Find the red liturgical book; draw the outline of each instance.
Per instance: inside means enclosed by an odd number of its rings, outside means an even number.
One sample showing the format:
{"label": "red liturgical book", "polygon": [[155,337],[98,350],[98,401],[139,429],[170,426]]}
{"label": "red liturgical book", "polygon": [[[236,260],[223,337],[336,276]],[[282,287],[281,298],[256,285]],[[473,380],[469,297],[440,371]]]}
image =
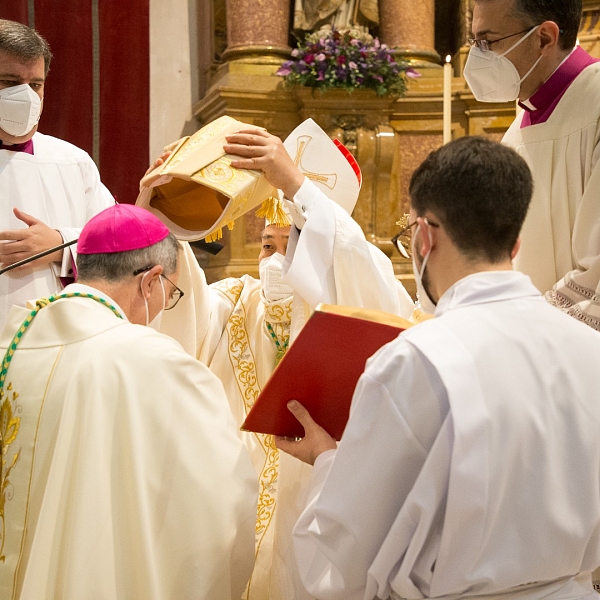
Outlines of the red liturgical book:
{"label": "red liturgical book", "polygon": [[409,321],[382,311],[326,305],[319,305],[281,361],[259,395],[242,426],[241,430],[292,437],[303,437],[304,429],[286,407],[288,400],[295,399],[305,406],[315,421],[327,430],[336,440],[340,439],[349,417],[350,406],[355,387],[368,359],[381,347],[396,338],[403,330],[412,325]]}

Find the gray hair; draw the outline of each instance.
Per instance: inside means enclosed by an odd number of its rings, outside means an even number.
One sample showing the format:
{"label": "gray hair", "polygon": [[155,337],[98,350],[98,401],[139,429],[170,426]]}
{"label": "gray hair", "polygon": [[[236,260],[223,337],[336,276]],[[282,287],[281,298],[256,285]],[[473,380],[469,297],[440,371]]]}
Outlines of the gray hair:
{"label": "gray hair", "polygon": [[[582,0],[514,0],[511,13],[513,17],[521,22],[524,28],[532,28],[546,21],[554,21],[558,26],[560,31],[559,40],[559,45],[562,50],[571,50],[575,47],[582,18]],[[486,0],[475,0],[476,3],[482,3]]]}
{"label": "gray hair", "polygon": [[158,265],[163,266],[164,274],[168,276],[174,273],[177,269],[180,244],[172,233],[167,238],[146,248],[124,252],[89,254],[78,254],[77,261],[78,281],[84,281],[101,280],[116,283],[132,276],[135,271]]}
{"label": "gray hair", "polygon": [[3,51],[17,58],[24,63],[31,63],[42,57],[44,58],[44,70],[46,76],[48,73],[52,56],[49,45],[43,37],[35,30],[21,23],[4,19],[0,19],[0,51]]}
{"label": "gray hair", "polygon": [[556,23],[560,30],[559,42],[561,50],[571,50],[575,47],[582,17],[582,0],[515,0],[513,8],[513,16],[525,24],[532,26],[538,25],[545,21],[552,21]]}

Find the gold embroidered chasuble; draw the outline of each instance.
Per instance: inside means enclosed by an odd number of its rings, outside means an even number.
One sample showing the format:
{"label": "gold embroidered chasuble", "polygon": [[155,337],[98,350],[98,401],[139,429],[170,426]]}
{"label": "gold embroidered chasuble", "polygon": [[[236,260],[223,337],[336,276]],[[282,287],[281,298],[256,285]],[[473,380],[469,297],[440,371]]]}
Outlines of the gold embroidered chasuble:
{"label": "gold embroidered chasuble", "polygon": [[[248,455],[236,432],[220,382],[207,368],[189,356],[175,341],[152,330],[115,317],[105,306],[86,298],[67,298],[42,308],[21,340],[9,367],[0,407],[3,446],[0,501],[1,528],[0,591],[1,599],[60,598],[67,600],[96,597],[109,600],[124,598],[229,600],[242,594],[252,568],[256,481]],[[29,311],[15,307],[0,338],[2,356]],[[66,290],[79,290],[85,286],[71,285]]]}
{"label": "gold embroidered chasuble", "polygon": [[[413,307],[408,294],[394,277],[391,263],[380,251],[371,249],[358,225],[341,209],[325,198],[316,204],[297,244],[290,239],[287,254],[295,265],[293,302],[264,304],[259,281],[246,275],[238,279],[226,279],[209,287],[189,245],[185,243],[178,284],[186,293],[175,310],[165,312],[160,330],[177,339],[189,353],[210,367],[223,383],[236,423],[241,426],[248,410],[275,368],[278,350],[266,323],[270,324],[281,346],[290,328],[292,341],[310,314],[310,306],[298,295],[313,262],[311,257],[318,256],[317,271],[310,281],[323,283],[323,291],[315,303],[326,302],[384,310],[408,318]],[[311,467],[284,454],[277,455],[272,438],[239,432],[250,452],[259,480],[260,495],[258,501],[256,532],[257,549],[255,566],[249,586],[248,600],[313,600],[302,585],[297,569],[292,546],[292,528],[305,504]],[[328,280],[319,280],[320,273]]]}
{"label": "gold embroidered chasuble", "polygon": [[[223,381],[234,412],[242,422],[278,362],[282,357],[289,343],[292,302],[292,297],[280,302],[266,302],[260,290],[260,282],[248,277],[240,279],[229,278],[213,285],[212,289],[230,304],[231,311],[221,343],[209,363],[210,367]],[[272,435],[240,432],[250,450],[258,476],[259,486],[256,526],[256,563],[247,591],[247,599],[264,597],[264,593],[268,591],[269,597],[280,597],[271,593],[273,569],[272,559],[274,551],[275,536],[274,517],[277,504],[280,464],[280,456]],[[229,361],[224,358],[223,351],[227,352]]]}
{"label": "gold embroidered chasuble", "polygon": [[[262,295],[260,281],[249,276],[229,278],[208,286],[188,244],[184,244],[184,258],[178,283],[187,292],[176,311],[165,312],[160,330],[183,342],[184,348],[203,362],[217,375],[223,384],[236,424],[240,425],[275,367],[278,357],[278,346],[283,347],[289,339],[293,299],[267,303]],[[277,451],[272,436],[239,431],[240,435],[249,451],[255,468],[259,484],[255,534],[256,550],[254,570],[245,597],[249,600],[311,600],[300,582],[291,551],[291,528],[301,508],[293,498],[297,495],[293,490],[305,485],[311,468],[305,466],[300,468],[306,475],[299,474],[294,460],[288,470],[286,458]],[[267,323],[277,338],[276,345]],[[285,496],[285,504],[278,500]],[[289,527],[282,526],[289,521]]]}

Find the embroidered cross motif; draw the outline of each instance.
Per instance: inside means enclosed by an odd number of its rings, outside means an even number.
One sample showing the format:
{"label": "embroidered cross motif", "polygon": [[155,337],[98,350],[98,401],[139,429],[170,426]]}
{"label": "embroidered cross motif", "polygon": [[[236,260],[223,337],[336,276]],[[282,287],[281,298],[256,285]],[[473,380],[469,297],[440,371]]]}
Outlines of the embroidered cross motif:
{"label": "embroidered cross motif", "polygon": [[300,170],[304,176],[313,181],[321,183],[333,190],[337,182],[337,173],[324,174],[312,172],[306,169],[302,165],[302,157],[308,145],[313,139],[310,135],[303,135],[298,138],[296,155],[294,159],[294,163]]}

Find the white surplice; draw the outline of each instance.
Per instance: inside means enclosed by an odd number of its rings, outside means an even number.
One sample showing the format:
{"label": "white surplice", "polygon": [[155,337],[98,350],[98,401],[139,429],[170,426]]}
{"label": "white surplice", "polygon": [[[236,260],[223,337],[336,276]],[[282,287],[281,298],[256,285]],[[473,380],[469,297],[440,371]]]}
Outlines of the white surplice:
{"label": "white surplice", "polygon": [[[23,152],[14,152],[4,149],[0,150],[0,196],[2,207],[0,214],[0,231],[26,228],[25,224],[13,215],[14,206],[40,220],[50,227],[58,230],[66,242],[77,238],[81,229],[92,216],[114,204],[114,199],[106,188],[101,184],[97,167],[86,152],[65,141],[36,132],[33,137],[34,155]],[[63,288],[59,277],[72,276],[71,266],[76,254],[76,246],[71,246],[64,251],[62,264],[47,264],[8,272],[0,276],[0,330],[12,304],[24,306],[28,301],[56,293]]]}
{"label": "white surplice", "polygon": [[433,597],[447,600],[468,597],[494,600],[500,597],[524,599],[595,598],[589,574],[600,562],[600,405],[597,398],[600,387],[600,334],[549,305],[524,274],[508,271],[473,274],[459,281],[440,298],[435,318],[406,331],[369,360],[354,395],[350,419],[337,450],[328,451],[317,458],[311,481],[310,500],[295,529],[294,541],[301,574],[310,591],[320,600],[412,599]]}
{"label": "white surplice", "polygon": [[[134,325],[91,298],[62,299],[41,309],[20,342],[9,367],[2,403],[4,449],[1,492],[3,509],[0,548],[0,596],[4,599],[60,599],[230,600],[241,596],[253,566],[256,476],[246,449],[239,439],[221,383],[208,368],[188,355],[176,341],[147,327]],[[15,306],[10,313],[0,339],[2,356],[29,311]],[[73,283],[64,290],[96,294],[112,304],[112,300],[92,288]]]}
{"label": "white surplice", "polygon": [[[187,350],[207,365],[223,382],[236,422],[239,427],[276,366],[277,344],[282,347],[300,329],[318,302],[349,305],[383,310],[409,318],[414,307],[409,295],[395,277],[391,263],[380,250],[367,242],[361,229],[346,212],[320,192],[310,181],[306,180],[294,199],[302,225],[302,233],[292,226],[284,268],[286,281],[294,288],[294,296],[280,302],[265,303],[259,281],[249,276],[230,278],[209,286],[189,247],[185,244],[185,256],[178,284],[186,294],[175,309],[164,314],[160,330],[178,339]],[[247,596],[251,600],[304,600],[310,598],[300,581],[293,558],[291,530],[304,504],[310,468],[278,452],[271,436],[240,432],[250,452],[259,477],[259,493],[256,532],[256,563]]]}
{"label": "white surplice", "polygon": [[546,122],[521,128],[522,111],[504,136],[503,143],[513,147],[526,160],[532,171],[534,182],[533,198],[521,234],[522,246],[514,262],[515,268],[527,274],[549,301],[596,329],[600,329],[600,106],[598,99],[600,92],[600,62],[585,68],[571,84]]}

